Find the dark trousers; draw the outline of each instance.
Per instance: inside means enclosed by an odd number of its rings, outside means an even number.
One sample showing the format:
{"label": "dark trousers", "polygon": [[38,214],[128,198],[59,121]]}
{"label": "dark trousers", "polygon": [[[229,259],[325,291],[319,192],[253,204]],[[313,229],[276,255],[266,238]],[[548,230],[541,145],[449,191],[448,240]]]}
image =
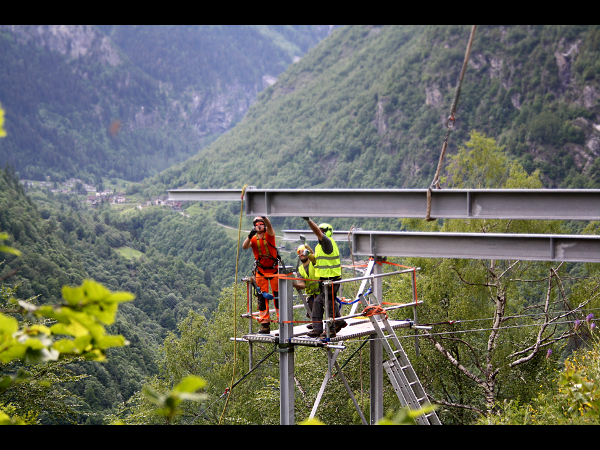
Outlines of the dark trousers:
{"label": "dark trousers", "polygon": [[338,303],[335,301],[340,285],[334,283],[333,294],[332,296],[331,285],[324,287],[321,282],[321,293],[316,296],[312,305],[312,315],[311,319],[313,322],[313,330],[323,332],[323,326],[322,322],[325,309],[325,294],[324,290],[325,288],[329,289],[328,296],[329,303],[327,307],[331,316],[332,306],[334,309],[334,317],[340,317],[341,315]]}
{"label": "dark trousers", "polygon": [[318,294],[313,294],[311,295],[307,295],[306,300],[306,301],[308,305],[308,309],[306,313],[306,317],[310,319],[312,318],[312,315],[308,312],[312,313],[314,301]]}

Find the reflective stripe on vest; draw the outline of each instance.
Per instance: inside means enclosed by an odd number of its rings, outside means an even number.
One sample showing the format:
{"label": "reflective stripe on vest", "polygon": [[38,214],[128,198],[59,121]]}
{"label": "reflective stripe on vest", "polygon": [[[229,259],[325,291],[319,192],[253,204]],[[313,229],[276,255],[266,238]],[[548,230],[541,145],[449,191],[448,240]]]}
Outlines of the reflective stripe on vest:
{"label": "reflective stripe on vest", "polygon": [[337,245],[333,238],[329,238],[332,243],[333,249],[332,253],[328,254],[324,253],[321,244],[317,245],[315,254],[316,260],[315,271],[315,275],[318,279],[323,277],[329,278],[341,276],[341,264],[339,252]]}
{"label": "reflective stripe on vest", "polygon": [[310,280],[316,280],[315,269],[312,263],[309,261],[309,266],[308,275],[303,264],[300,264],[299,268],[299,272],[301,276],[305,279],[305,290],[306,294],[311,295],[320,293],[319,281],[307,281]]}
{"label": "reflective stripe on vest", "polygon": [[261,257],[266,256],[270,256],[270,254],[268,250],[268,245],[265,238],[259,239],[257,236],[256,240],[257,244],[258,252]]}

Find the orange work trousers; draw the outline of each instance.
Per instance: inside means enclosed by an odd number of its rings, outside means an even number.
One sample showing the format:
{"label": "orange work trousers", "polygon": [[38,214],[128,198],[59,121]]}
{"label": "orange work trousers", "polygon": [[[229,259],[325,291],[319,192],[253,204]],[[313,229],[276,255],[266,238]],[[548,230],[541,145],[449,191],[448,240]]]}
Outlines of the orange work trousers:
{"label": "orange work trousers", "polygon": [[[255,278],[258,286],[262,292],[269,293],[269,284],[271,288],[271,292],[274,298],[274,306],[276,310],[278,320],[279,320],[278,297],[278,277],[269,277],[269,274],[263,275],[257,272]],[[258,297],[259,323],[270,323],[269,300],[259,294]]]}

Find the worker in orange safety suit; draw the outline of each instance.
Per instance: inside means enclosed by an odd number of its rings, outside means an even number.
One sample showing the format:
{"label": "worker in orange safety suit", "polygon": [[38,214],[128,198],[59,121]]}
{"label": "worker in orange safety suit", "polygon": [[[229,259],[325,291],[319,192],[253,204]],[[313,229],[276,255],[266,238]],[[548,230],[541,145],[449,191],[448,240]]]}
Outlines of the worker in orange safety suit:
{"label": "worker in orange safety suit", "polygon": [[[259,289],[257,291],[260,328],[258,334],[270,334],[270,328],[269,299],[273,298],[278,320],[279,319],[278,298],[278,265],[279,257],[276,246],[275,233],[270,221],[267,217],[256,217],[253,221],[253,227],[247,238],[243,243],[241,247],[245,250],[251,247],[255,257],[255,262],[253,270],[256,283]],[[272,296],[269,293],[269,284],[271,288]]]}

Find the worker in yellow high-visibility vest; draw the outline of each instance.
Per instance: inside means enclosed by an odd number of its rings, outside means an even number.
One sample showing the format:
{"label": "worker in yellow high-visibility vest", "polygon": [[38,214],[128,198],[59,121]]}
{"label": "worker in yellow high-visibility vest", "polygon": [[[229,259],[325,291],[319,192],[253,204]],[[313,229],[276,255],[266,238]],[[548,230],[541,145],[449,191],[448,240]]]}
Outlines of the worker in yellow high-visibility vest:
{"label": "worker in yellow high-visibility vest", "polygon": [[[330,224],[324,223],[317,225],[309,218],[303,218],[307,223],[319,242],[315,249],[315,275],[320,281],[320,293],[314,300],[312,307],[312,313],[313,329],[307,334],[311,337],[326,337],[326,333],[323,329],[322,319],[323,321],[325,295],[323,281],[327,280],[336,281],[341,280],[341,261],[338,247],[333,237],[333,228]],[[333,292],[329,290],[329,298],[331,303],[328,305],[329,311],[333,307],[335,317],[341,316],[338,304],[335,300],[336,295],[339,290],[339,284],[333,284]],[[348,324],[343,320],[335,321],[335,327],[330,327],[330,337],[335,337],[337,332]],[[330,285],[327,289],[331,289]]]}
{"label": "worker in yellow high-visibility vest", "polygon": [[[316,261],[314,253],[309,245],[304,244],[297,247],[297,253],[301,264],[298,265],[298,274],[303,280],[294,281],[293,287],[300,290],[304,290],[306,295],[307,311],[307,317],[312,318],[312,308],[314,300],[321,291],[318,279],[316,278],[315,271],[315,265]],[[312,329],[312,325],[308,325],[308,329]]]}

